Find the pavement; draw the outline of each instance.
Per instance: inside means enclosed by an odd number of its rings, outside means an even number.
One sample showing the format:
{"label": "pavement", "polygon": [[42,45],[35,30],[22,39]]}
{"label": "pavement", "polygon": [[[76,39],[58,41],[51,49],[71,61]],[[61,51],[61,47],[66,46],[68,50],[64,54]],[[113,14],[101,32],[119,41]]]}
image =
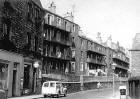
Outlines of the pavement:
{"label": "pavement", "polygon": [[[102,89],[98,90],[96,89],[92,90],[82,91],[74,93],[68,94],[68,96],[66,97],[62,97],[62,99],[120,99],[120,96],[119,91],[117,88],[115,91],[114,97],[112,94],[112,88],[105,88],[107,89]],[[17,97],[7,98],[9,99],[47,99],[42,97],[44,96],[42,95],[32,95],[28,96]],[[127,99],[130,99],[130,97],[127,97]],[[122,99],[124,99],[123,97]]]}

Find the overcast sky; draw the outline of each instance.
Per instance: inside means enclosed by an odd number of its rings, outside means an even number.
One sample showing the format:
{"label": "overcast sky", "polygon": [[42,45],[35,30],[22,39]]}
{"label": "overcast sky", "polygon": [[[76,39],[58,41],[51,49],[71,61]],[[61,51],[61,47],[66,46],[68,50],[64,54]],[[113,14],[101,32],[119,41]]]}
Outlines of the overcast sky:
{"label": "overcast sky", "polygon": [[53,1],[55,2],[56,6],[56,13],[62,16],[67,12],[73,11],[72,10],[73,5],[75,5],[75,20],[74,18],[75,23],[79,24],[81,28],[86,35],[94,40],[95,40],[97,32],[101,32],[102,33],[101,35],[104,41],[105,40],[106,40],[109,35],[112,35],[112,40],[115,42],[119,41],[121,46],[123,46],[126,48],[130,48],[132,44],[132,39],[134,38],[135,34],[136,33],[140,33],[140,0],[41,0],[43,7],[48,8],[49,4]]}

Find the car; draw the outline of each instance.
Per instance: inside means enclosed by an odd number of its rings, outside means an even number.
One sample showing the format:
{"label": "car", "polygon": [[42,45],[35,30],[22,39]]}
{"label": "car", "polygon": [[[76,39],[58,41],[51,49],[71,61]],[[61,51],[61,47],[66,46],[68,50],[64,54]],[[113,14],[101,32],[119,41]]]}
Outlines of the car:
{"label": "car", "polygon": [[3,83],[0,82],[0,99],[7,99],[7,93],[5,92],[7,92],[4,87]]}
{"label": "car", "polygon": [[0,89],[0,99],[7,99],[6,92],[2,89]]}
{"label": "car", "polygon": [[67,94],[67,88],[63,86],[61,82],[59,81],[47,81],[43,83],[42,88],[42,94],[44,97],[45,98],[48,96],[54,96],[61,97],[59,96],[64,95],[66,98]]}

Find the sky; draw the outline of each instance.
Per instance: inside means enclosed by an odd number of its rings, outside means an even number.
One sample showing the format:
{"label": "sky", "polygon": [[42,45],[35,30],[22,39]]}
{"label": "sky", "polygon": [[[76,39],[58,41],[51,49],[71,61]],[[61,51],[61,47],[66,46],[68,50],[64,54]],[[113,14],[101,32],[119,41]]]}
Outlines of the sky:
{"label": "sky", "polygon": [[120,45],[126,48],[130,49],[132,45],[132,41],[136,33],[140,33],[140,0],[41,0],[43,7],[47,9],[52,1],[56,4],[56,12],[58,15],[65,16],[63,15],[67,12],[72,12],[74,7],[74,22],[78,24],[81,28],[81,29],[86,36],[94,40],[96,40],[96,36],[99,31],[103,40],[103,41],[107,40],[107,36],[108,38],[111,34],[113,42],[115,42],[119,41]]}

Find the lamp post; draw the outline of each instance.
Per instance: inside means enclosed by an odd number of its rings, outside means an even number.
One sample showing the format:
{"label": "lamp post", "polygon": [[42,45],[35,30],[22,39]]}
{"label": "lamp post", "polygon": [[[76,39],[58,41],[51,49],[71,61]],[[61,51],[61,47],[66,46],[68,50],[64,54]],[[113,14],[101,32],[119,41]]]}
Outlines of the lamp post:
{"label": "lamp post", "polygon": [[114,89],[115,85],[114,77],[115,73],[115,66],[118,64],[114,63],[112,64],[113,74],[112,72],[113,76],[113,96],[115,96],[115,87]]}
{"label": "lamp post", "polygon": [[128,69],[128,78],[132,77],[131,76],[131,69]]}
{"label": "lamp post", "polygon": [[36,92],[37,79],[37,68],[39,68],[39,62],[37,61],[35,61],[33,65],[34,67],[34,74],[33,72],[34,80],[34,92]]}

